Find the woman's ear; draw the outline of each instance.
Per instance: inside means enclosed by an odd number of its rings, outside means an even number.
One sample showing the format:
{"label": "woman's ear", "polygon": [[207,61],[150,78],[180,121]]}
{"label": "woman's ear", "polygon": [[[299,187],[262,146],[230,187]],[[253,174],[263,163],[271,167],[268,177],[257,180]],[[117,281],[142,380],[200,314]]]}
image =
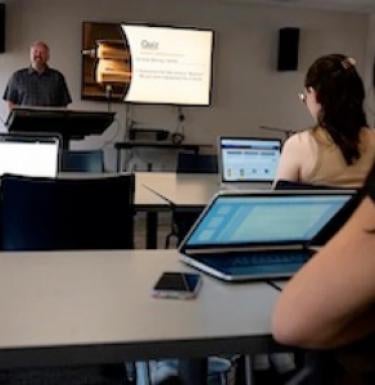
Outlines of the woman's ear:
{"label": "woman's ear", "polygon": [[318,120],[318,117],[321,109],[321,105],[318,98],[318,94],[317,93],[313,87],[307,87],[306,90],[307,91],[306,98],[306,104],[309,111],[312,116],[315,120]]}
{"label": "woman's ear", "polygon": [[310,86],[311,87],[307,87],[307,89],[308,93],[312,96],[316,103],[320,104],[319,98],[318,94],[314,88]]}
{"label": "woman's ear", "polygon": [[311,86],[310,86],[306,88],[307,92],[310,93],[315,93],[316,95],[316,93],[315,89]]}

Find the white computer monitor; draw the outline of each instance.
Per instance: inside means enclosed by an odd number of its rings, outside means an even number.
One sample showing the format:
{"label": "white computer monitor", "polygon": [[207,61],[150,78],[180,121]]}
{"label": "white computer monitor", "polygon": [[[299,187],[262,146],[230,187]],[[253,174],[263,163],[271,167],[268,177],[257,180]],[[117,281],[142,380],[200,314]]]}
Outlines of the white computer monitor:
{"label": "white computer monitor", "polygon": [[56,177],[59,166],[59,139],[56,137],[39,137],[8,135],[0,135],[0,176],[7,174],[12,174],[37,177]]}
{"label": "white computer monitor", "polygon": [[276,173],[281,151],[281,140],[272,138],[257,138],[235,137],[219,137],[219,162],[222,182],[273,182]]}

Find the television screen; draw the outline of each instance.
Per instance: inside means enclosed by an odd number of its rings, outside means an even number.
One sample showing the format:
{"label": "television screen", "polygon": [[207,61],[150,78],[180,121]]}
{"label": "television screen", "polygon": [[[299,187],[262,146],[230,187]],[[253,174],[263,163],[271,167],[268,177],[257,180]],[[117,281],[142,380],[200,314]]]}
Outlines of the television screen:
{"label": "television screen", "polygon": [[212,69],[213,37],[213,31],[197,29],[126,24],[122,24],[123,38],[123,47],[127,47],[128,53],[126,59],[127,67],[125,71],[129,83],[125,90],[124,102],[159,104],[192,105],[206,106],[210,104]]}
{"label": "television screen", "polygon": [[129,84],[129,63],[127,59],[128,51],[124,45],[122,29],[120,23],[83,22],[82,29],[82,76],[81,97],[86,100],[113,101],[122,102],[124,95]]}

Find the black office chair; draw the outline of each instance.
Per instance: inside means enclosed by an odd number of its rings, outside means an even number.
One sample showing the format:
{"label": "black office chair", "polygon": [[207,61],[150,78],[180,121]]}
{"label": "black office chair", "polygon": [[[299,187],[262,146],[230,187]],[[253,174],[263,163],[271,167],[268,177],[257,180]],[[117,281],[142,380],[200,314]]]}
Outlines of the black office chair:
{"label": "black office chair", "polygon": [[[133,248],[133,223],[134,175],[126,175],[106,178],[86,179],[55,179],[35,178],[6,175],[1,180],[2,205],[1,210],[1,249],[10,251],[31,250],[128,249]],[[63,385],[69,383],[80,385],[94,385],[99,383],[105,385],[124,385],[128,383],[125,366],[122,362],[118,364],[94,365],[39,369],[35,368],[0,372],[0,378],[6,383],[20,383],[52,385]]]}
{"label": "black office chair", "polygon": [[61,163],[61,171],[66,172],[83,172],[100,173],[104,172],[104,155],[102,150],[76,151],[65,150],[62,152]]}
{"label": "black office chair", "polygon": [[342,371],[334,358],[334,353],[327,351],[319,351],[309,351],[305,352],[301,351],[299,354],[303,357],[301,364],[296,371],[296,372],[290,379],[285,382],[285,385],[329,385],[339,382],[335,381]]}
{"label": "black office chair", "polygon": [[[218,163],[217,156],[215,155],[180,152],[178,155],[176,173],[209,173],[213,174],[218,173]],[[201,208],[187,209],[182,209],[172,206],[172,227],[171,232],[166,236],[165,248],[169,248],[172,236],[176,238],[178,244],[180,243],[196,220],[200,214],[202,210]]]}
{"label": "black office chair", "polygon": [[36,178],[7,175],[1,179],[2,206],[1,215],[1,224],[2,228],[1,245],[3,250],[34,250],[129,249],[133,248],[134,183],[134,175],[125,175],[113,177],[89,179],[58,179]]}

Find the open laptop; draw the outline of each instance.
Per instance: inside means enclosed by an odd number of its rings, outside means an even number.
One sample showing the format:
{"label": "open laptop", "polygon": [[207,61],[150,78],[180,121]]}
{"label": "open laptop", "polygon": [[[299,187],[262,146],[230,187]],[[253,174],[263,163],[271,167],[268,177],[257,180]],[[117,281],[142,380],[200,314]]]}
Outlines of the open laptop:
{"label": "open laptop", "polygon": [[56,177],[58,171],[59,161],[59,141],[58,137],[42,136],[16,135],[1,134],[0,137],[0,177],[4,174],[13,174],[26,176],[43,177]]}
{"label": "open laptop", "polygon": [[272,185],[276,173],[281,151],[281,139],[233,137],[219,137],[219,159],[220,181],[221,186],[225,189],[269,189]]}
{"label": "open laptop", "polygon": [[317,246],[324,244],[346,220],[354,209],[353,202],[356,191],[344,190],[342,191],[293,191],[283,192],[267,191],[251,193],[245,192],[220,193],[214,197],[179,247],[184,262],[216,277],[228,281],[238,281],[290,277],[310,258]]}

